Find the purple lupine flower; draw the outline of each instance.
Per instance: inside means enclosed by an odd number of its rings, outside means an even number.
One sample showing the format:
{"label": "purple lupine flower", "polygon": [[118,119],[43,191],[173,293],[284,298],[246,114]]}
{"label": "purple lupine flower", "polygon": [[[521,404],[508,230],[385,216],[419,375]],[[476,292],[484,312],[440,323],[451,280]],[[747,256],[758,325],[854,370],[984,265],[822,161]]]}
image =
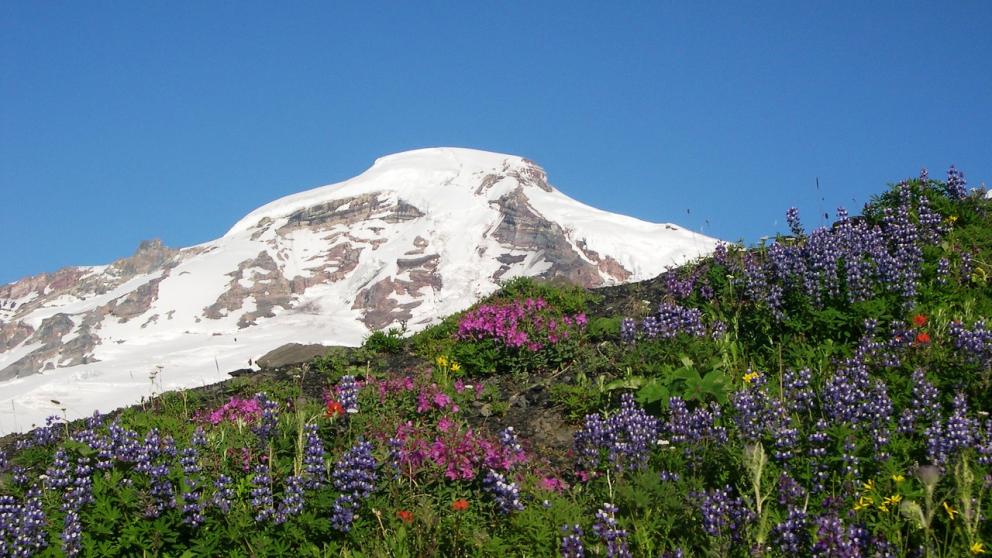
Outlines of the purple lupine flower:
{"label": "purple lupine flower", "polygon": [[194,527],[198,526],[204,522],[202,498],[202,490],[199,485],[201,469],[199,462],[199,455],[195,445],[182,449],[180,462],[186,481],[186,490],[182,496],[184,502],[183,509],[183,522]]}
{"label": "purple lupine flower", "polygon": [[794,479],[787,473],[783,472],[779,477],[778,482],[778,501],[781,506],[793,506],[798,504],[804,500],[806,496],[806,492],[802,485]]}
{"label": "purple lupine flower", "polygon": [[799,413],[806,412],[812,408],[815,396],[811,387],[811,382],[812,374],[808,367],[797,371],[789,369],[786,370],[783,377],[783,396],[787,407],[790,412]]}
{"label": "purple lupine flower", "polygon": [[27,485],[29,480],[27,473],[27,469],[25,467],[18,465],[14,465],[11,470],[12,478],[14,484],[22,487]]}
{"label": "purple lupine flower", "polygon": [[628,318],[624,318],[621,323],[621,340],[625,343],[631,343],[635,341],[637,330],[637,326],[635,320]]}
{"label": "purple lupine flower", "polygon": [[978,454],[978,462],[982,465],[992,465],[992,419],[985,419],[983,428],[979,429],[976,435],[976,440],[975,447]]}
{"label": "purple lupine flower", "polygon": [[948,197],[954,200],[959,200],[963,199],[967,196],[966,181],[964,175],[960,170],[956,169],[954,165],[951,165],[947,172],[947,179],[945,187]]}
{"label": "purple lupine flower", "polygon": [[123,463],[136,463],[139,459],[141,452],[141,445],[138,441],[138,434],[131,430],[126,429],[120,426],[119,422],[116,420],[109,425],[108,430],[109,438],[111,446],[111,450],[115,459]]}
{"label": "purple lupine flower", "polygon": [[992,366],[992,331],[986,325],[984,320],[975,321],[974,326],[970,329],[965,328],[961,322],[953,322],[949,325],[948,332],[959,354],[967,361],[981,366],[985,368]]}
{"label": "purple lupine flower", "polygon": [[261,410],[261,415],[258,422],[253,429],[260,442],[264,445],[275,433],[276,426],[278,421],[278,414],[279,406],[278,402],[271,400],[266,393],[261,392],[256,394],[254,398],[258,403]]}
{"label": "purple lupine flower", "polygon": [[346,375],[341,377],[335,389],[339,402],[344,408],[347,413],[353,414],[359,412],[358,403],[358,399],[359,387],[358,383],[353,375]]}
{"label": "purple lupine flower", "polygon": [[972,254],[965,252],[960,255],[960,260],[958,272],[959,276],[959,282],[963,285],[967,285],[970,283],[972,276],[974,263]]}
{"label": "purple lupine flower", "polygon": [[70,476],[70,463],[67,451],[63,448],[59,448],[55,453],[53,462],[46,472],[47,479],[46,483],[49,489],[64,489],[68,487],[71,481]]}
{"label": "purple lupine flower", "polygon": [[876,451],[882,459],[888,458],[884,450],[890,438],[890,428],[889,424],[893,410],[885,383],[879,379],[871,378],[864,363],[854,359],[849,359],[839,367],[825,385],[822,396],[824,414],[836,423],[845,423],[856,429],[866,431],[870,435]]}
{"label": "purple lupine flower", "polygon": [[305,446],[303,459],[304,477],[304,486],[308,489],[316,489],[321,487],[324,483],[326,474],[325,469],[325,463],[326,451],[318,432],[318,426],[315,424],[307,424],[305,427]]}
{"label": "purple lupine flower", "polygon": [[567,525],[562,525],[562,532],[566,534],[562,537],[561,546],[561,554],[562,558],[585,558],[585,553],[582,540],[583,532],[580,525],[576,524],[571,526]]}
{"label": "purple lupine flower", "polygon": [[628,558],[632,556],[628,548],[627,541],[627,531],[618,528],[618,523],[615,516],[619,509],[611,503],[604,503],[603,507],[596,512],[595,517],[595,522],[593,526],[593,532],[606,546],[606,553],[607,557]]}
{"label": "purple lupine flower", "polygon": [[787,518],[784,522],[778,524],[771,530],[771,541],[783,554],[791,556],[799,556],[807,553],[810,545],[809,522],[806,514],[802,508],[790,506]]}
{"label": "purple lupine flower", "polygon": [[938,417],[936,411],[939,401],[939,393],[936,387],[927,380],[925,372],[917,367],[912,374],[912,398],[910,403],[899,418],[899,431],[903,433],[910,433],[914,431],[918,422],[922,419],[932,421]]}
{"label": "purple lupine flower", "polygon": [[499,432],[498,436],[500,443],[505,450],[513,454],[518,454],[523,453],[523,449],[519,442],[517,435],[512,426],[509,426]]}
{"label": "purple lupine flower", "polygon": [[19,504],[14,496],[6,495],[0,495],[0,556],[10,556],[16,558],[27,558],[44,549],[47,545],[46,517],[43,510],[41,489],[37,486],[33,486],[27,493],[23,502]]}
{"label": "purple lupine flower", "polygon": [[78,555],[81,550],[82,536],[82,527],[80,517],[78,511],[74,510],[68,510],[65,515],[61,537],[62,543],[61,547],[64,554],[68,557],[74,557]]}
{"label": "purple lupine flower", "polygon": [[680,473],[665,470],[659,471],[659,479],[663,482],[678,482],[681,478]]}
{"label": "purple lupine flower", "polygon": [[491,494],[500,512],[505,515],[515,511],[520,511],[524,509],[519,497],[519,488],[515,482],[509,481],[501,474],[491,469],[489,469],[487,474],[484,479],[483,483],[485,490]]}
{"label": "purple lupine flower", "polygon": [[978,421],[968,416],[968,406],[966,397],[963,393],[959,393],[954,397],[952,414],[942,426],[937,419],[926,432],[928,447],[928,456],[932,463],[945,464],[955,455],[961,451],[972,447],[978,434]]}
{"label": "purple lupine flower", "polygon": [[647,413],[635,403],[632,394],[626,393],[621,396],[621,405],[619,411],[604,420],[598,415],[587,415],[584,427],[574,437],[573,445],[581,465],[594,470],[599,467],[603,449],[610,466],[621,472],[628,469],[641,469],[646,466],[652,447],[658,438],[659,430],[658,420]]}
{"label": "purple lupine flower", "polygon": [[716,537],[727,536],[735,543],[742,541],[747,525],[754,520],[754,513],[749,510],[741,498],[731,498],[732,488],[728,485],[721,489],[714,489],[696,495],[699,500],[699,506],[703,521],[703,529],[708,535]]}
{"label": "purple lupine flower", "polygon": [[275,515],[275,523],[280,524],[284,523],[291,517],[302,513],[304,504],[303,493],[305,480],[300,476],[292,475],[287,479],[283,496]]}
{"label": "purple lupine flower", "polygon": [[348,494],[341,494],[335,501],[332,508],[331,521],[332,527],[341,532],[346,532],[350,531],[355,515],[355,510],[358,505],[357,500],[352,496]]}
{"label": "purple lupine flower", "polygon": [[827,453],[827,447],[830,442],[830,437],[827,432],[828,426],[827,422],[823,419],[818,419],[813,429],[807,437],[809,448],[809,454],[813,471],[813,479],[812,490],[815,494],[825,492],[829,466],[826,459]]}
{"label": "purple lupine flower", "polygon": [[335,502],[332,514],[332,525],[338,530],[344,532],[349,531],[354,517],[354,512],[359,506],[362,500],[366,499],[374,490],[377,477],[376,470],[377,465],[372,453],[373,448],[371,443],[360,440],[357,444],[347,451],[337,463],[332,474],[333,485],[341,494]]}
{"label": "purple lupine flower", "polygon": [[389,449],[388,463],[393,472],[393,478],[396,479],[400,478],[401,472],[401,467],[400,465],[403,458],[403,449],[405,444],[401,438],[397,437],[390,437],[387,442]]}
{"label": "purple lupine flower", "polygon": [[825,515],[816,519],[816,542],[814,543],[811,556],[826,558],[860,558],[862,554],[856,541],[851,540],[851,531],[845,528],[840,518],[835,515]]}
{"label": "purple lupine flower", "polygon": [[235,496],[234,490],[231,486],[233,480],[228,476],[221,473],[214,482],[214,493],[211,499],[211,504],[226,515],[229,512],[232,501]]}
{"label": "purple lupine flower", "polygon": [[800,221],[799,212],[796,207],[790,207],[786,213],[786,218],[791,234],[796,237],[802,237],[805,231]]}
{"label": "purple lupine flower", "polygon": [[175,496],[175,488],[169,477],[170,468],[166,463],[151,465],[148,471],[150,486],[149,494],[153,497],[153,506],[147,511],[147,515],[152,518],[157,517],[163,512],[176,507]]}
{"label": "purple lupine flower", "polygon": [[253,469],[252,488],[250,493],[252,508],[255,514],[254,517],[255,521],[259,523],[270,520],[275,515],[274,502],[272,491],[272,482],[271,473],[268,465],[263,463],[257,463]]}

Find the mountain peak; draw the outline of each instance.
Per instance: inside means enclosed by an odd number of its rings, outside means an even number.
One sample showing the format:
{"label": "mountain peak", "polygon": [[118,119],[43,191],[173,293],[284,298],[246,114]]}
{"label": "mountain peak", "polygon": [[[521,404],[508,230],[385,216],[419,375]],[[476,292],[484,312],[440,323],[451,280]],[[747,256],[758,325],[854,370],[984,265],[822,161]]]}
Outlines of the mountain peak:
{"label": "mountain peak", "polygon": [[[312,206],[335,200],[375,193],[390,193],[409,202],[416,198],[431,206],[453,195],[470,193],[492,199],[504,194],[513,187],[536,188],[549,192],[554,190],[548,183],[544,170],[532,161],[517,156],[464,148],[446,147],[434,147],[402,152],[377,158],[370,168],[354,178],[283,197],[253,211],[234,225],[225,236],[231,236],[255,228],[264,219],[275,219]],[[492,188],[502,181],[501,188]]]}
{"label": "mountain peak", "polygon": [[170,249],[155,241],[142,243],[136,253],[106,266],[67,269],[0,287],[0,383],[4,380],[0,408],[0,433],[12,429],[5,414],[15,407],[20,421],[40,421],[52,411],[50,400],[60,400],[74,418],[133,402],[148,394],[148,381],[141,372],[159,366],[173,389],[215,380],[287,342],[356,345],[371,331],[404,322],[412,332],[466,308],[515,276],[562,278],[589,288],[651,278],[670,266],[709,252],[717,241],[673,225],[650,223],[588,207],[550,186],[543,168],[522,157],[468,149],[444,147],[410,151],[378,158],[370,168],[354,178],[281,198],[252,211],[220,239],[183,249]]}

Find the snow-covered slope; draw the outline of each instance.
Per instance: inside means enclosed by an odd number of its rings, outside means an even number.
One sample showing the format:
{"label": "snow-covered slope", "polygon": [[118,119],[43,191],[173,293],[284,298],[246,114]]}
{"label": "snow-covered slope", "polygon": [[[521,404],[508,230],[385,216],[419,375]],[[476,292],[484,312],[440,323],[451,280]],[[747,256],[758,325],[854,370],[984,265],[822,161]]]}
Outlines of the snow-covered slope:
{"label": "snow-covered slope", "polygon": [[134,403],[151,393],[216,382],[268,351],[287,342],[357,345],[370,330],[404,323],[414,332],[496,290],[498,282],[516,276],[562,276],[591,287],[652,278],[669,266],[711,251],[716,241],[670,224],[655,224],[598,210],[571,199],[549,185],[543,169],[520,157],[465,149],[433,148],[385,156],[357,178],[282,198],[251,212],[218,240],[175,251],[153,241],[143,243],[135,254],[106,266],[64,269],[0,287],[0,434],[27,429],[63,408],[71,418]]}

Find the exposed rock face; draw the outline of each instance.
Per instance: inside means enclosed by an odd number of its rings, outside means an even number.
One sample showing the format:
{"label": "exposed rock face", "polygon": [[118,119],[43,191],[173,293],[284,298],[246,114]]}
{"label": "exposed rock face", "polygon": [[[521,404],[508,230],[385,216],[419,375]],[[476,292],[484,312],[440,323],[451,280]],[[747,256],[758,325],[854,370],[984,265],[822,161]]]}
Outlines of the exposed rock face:
{"label": "exposed rock face", "polygon": [[34,333],[34,329],[30,325],[18,322],[12,323],[0,323],[0,352],[3,352],[18,345],[29,337]]}
{"label": "exposed rock face", "polygon": [[[504,246],[520,251],[539,251],[552,266],[541,275],[547,277],[561,277],[578,284],[590,287],[602,286],[605,282],[600,271],[619,281],[627,280],[632,274],[614,260],[607,261],[599,259],[599,255],[583,248],[577,251],[560,225],[543,217],[532,208],[522,187],[518,187],[494,201],[503,217],[491,235]],[[523,260],[508,254],[502,254],[499,261],[504,264],[492,277],[497,281],[514,264]],[[595,258],[592,263],[582,257]]]}
{"label": "exposed rock face", "polygon": [[[257,319],[275,316],[273,309],[278,306],[288,310],[291,306],[292,283],[283,276],[279,267],[267,251],[261,251],[256,258],[240,262],[237,271],[227,274],[232,277],[228,290],[221,294],[214,304],[204,309],[204,316],[211,319],[217,319],[227,316],[230,312],[242,309],[249,297],[255,301],[255,310],[246,312],[238,319],[238,328],[244,328],[255,324]],[[249,286],[244,286],[243,281],[247,281]]]}
{"label": "exposed rock face", "polygon": [[287,217],[286,224],[279,228],[279,233],[283,235],[295,229],[326,230],[338,226],[348,226],[373,219],[380,219],[387,223],[399,223],[425,216],[419,209],[401,199],[396,203],[391,203],[388,198],[377,193],[358,196],[339,199],[311,206],[294,212]]}
{"label": "exposed rock face", "polygon": [[332,348],[318,344],[313,344],[305,345],[297,343],[290,343],[279,347],[267,353],[256,361],[259,367],[264,368],[278,368],[290,365],[308,362],[317,357],[325,355]]}
{"label": "exposed rock face", "polygon": [[[443,286],[442,278],[437,272],[439,258],[437,254],[415,258],[405,258],[396,260],[398,272],[396,277],[387,277],[360,291],[351,308],[364,311],[363,321],[372,330],[380,329],[397,322],[407,322],[413,317],[412,310],[422,304],[423,289],[429,288],[436,292],[441,290]],[[408,302],[400,302],[394,295],[412,300]]]}
{"label": "exposed rock face", "polygon": [[164,275],[140,286],[120,299],[111,302],[109,306],[109,313],[123,321],[139,316],[148,311],[152,303],[157,299],[158,293],[158,285],[169,275],[165,274]]}
{"label": "exposed rock face", "polygon": [[0,381],[30,375],[42,370],[47,370],[60,366],[72,366],[94,361],[90,355],[100,338],[90,333],[89,326],[81,326],[77,334],[67,341],[62,340],[76,328],[75,323],[67,314],[58,313],[42,321],[40,327],[27,340],[28,345],[39,344],[40,346],[1,370],[0,371]]}

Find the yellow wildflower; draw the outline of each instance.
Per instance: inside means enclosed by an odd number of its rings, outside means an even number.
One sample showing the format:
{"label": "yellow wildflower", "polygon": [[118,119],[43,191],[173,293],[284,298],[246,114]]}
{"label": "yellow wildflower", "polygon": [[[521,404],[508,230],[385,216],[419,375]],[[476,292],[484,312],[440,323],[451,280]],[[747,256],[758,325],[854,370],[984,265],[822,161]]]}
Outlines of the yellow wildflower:
{"label": "yellow wildflower", "polygon": [[758,379],[761,376],[756,372],[750,372],[746,374],[743,377],[744,382],[749,384]]}
{"label": "yellow wildflower", "polygon": [[885,498],[884,500],[884,504],[888,505],[897,506],[902,499],[901,495],[896,494]]}
{"label": "yellow wildflower", "polygon": [[948,221],[953,224],[954,223],[956,222],[958,218],[956,215],[953,215],[948,217]]}
{"label": "yellow wildflower", "polygon": [[443,368],[447,367],[448,363],[448,359],[445,355],[441,355],[436,358],[436,362],[438,366]]}
{"label": "yellow wildflower", "polygon": [[855,504],[853,509],[856,511],[867,508],[874,504],[874,500],[870,497],[862,496]]}
{"label": "yellow wildflower", "polygon": [[969,549],[973,555],[984,554],[986,553],[986,551],[981,540],[972,544]]}
{"label": "yellow wildflower", "polygon": [[944,500],[943,506],[947,514],[951,520],[954,520],[956,516],[961,513],[955,509],[951,506]]}
{"label": "yellow wildflower", "polygon": [[883,503],[878,506],[878,509],[883,512],[887,512],[889,511],[887,506]]}
{"label": "yellow wildflower", "polygon": [[899,474],[896,474],[892,475],[891,479],[898,484],[902,483],[905,479],[903,475]]}
{"label": "yellow wildflower", "polygon": [[875,487],[875,484],[873,479],[869,479],[866,483],[863,483],[862,487],[865,492],[870,492],[874,491]]}
{"label": "yellow wildflower", "polygon": [[461,368],[459,363],[453,361],[451,364],[450,368],[452,372],[458,372]]}

